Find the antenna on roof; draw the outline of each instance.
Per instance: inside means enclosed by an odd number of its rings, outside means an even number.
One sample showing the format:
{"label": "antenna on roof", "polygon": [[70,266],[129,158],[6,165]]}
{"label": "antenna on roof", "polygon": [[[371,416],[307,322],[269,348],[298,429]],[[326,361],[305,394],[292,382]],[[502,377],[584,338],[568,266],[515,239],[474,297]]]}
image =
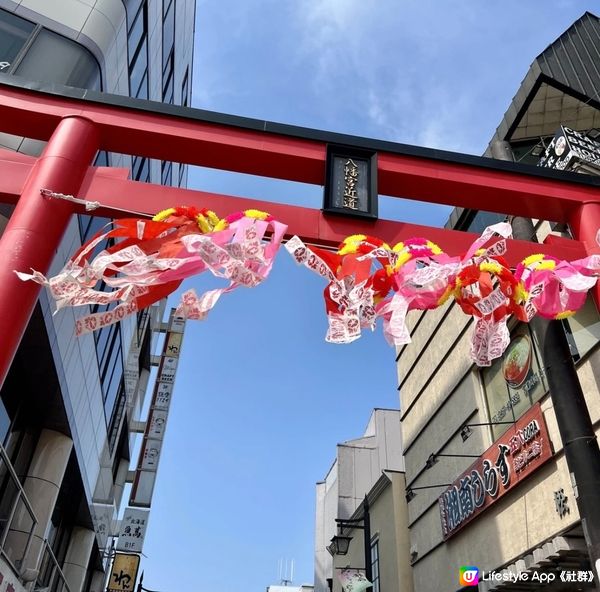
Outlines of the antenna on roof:
{"label": "antenna on roof", "polygon": [[[294,563],[293,558],[288,566],[288,559],[285,559],[285,565],[282,559],[280,559],[280,565],[279,574],[280,584],[284,586],[289,586],[287,585],[292,584],[293,579]],[[288,567],[291,569],[288,575]]]}

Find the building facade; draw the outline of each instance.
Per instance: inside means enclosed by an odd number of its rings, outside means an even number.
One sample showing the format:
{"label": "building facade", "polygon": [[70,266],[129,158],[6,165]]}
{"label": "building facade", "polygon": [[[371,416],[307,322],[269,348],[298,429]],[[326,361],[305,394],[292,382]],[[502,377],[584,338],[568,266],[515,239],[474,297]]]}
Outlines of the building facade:
{"label": "building facade", "polygon": [[[75,321],[84,314],[104,311],[106,306],[55,312],[47,294],[43,291],[0,394],[0,446],[2,485],[0,492],[0,590],[38,589],[101,592],[105,587],[111,537],[118,533],[117,518],[129,472],[133,448],[151,367],[151,356],[164,311],[164,304],[91,334],[75,338]],[[0,0],[0,73],[20,77],[32,82],[53,83],[181,105],[190,105],[195,7],[194,0],[58,0],[53,2]],[[128,168],[134,180],[183,186],[187,182],[186,166],[125,155],[98,153],[95,165]],[[57,273],[76,249],[107,223],[107,219],[81,216],[72,217],[49,273]],[[30,139],[0,134],[0,148],[39,156],[44,144]],[[0,233],[10,216],[11,207],[0,205]]]}
{"label": "building facade", "polygon": [[[474,367],[469,356],[472,321],[452,302],[434,311],[410,313],[408,321],[413,342],[398,351],[398,371],[407,484],[408,516],[415,590],[455,591],[462,588],[458,572],[464,565],[479,568],[479,590],[538,590],[551,581],[553,590],[566,590],[591,588],[588,578],[590,569],[583,529],[550,395],[543,350],[535,332],[527,324],[511,322],[511,342],[503,357],[487,368]],[[594,137],[600,120],[600,19],[587,12],[535,59],[492,140],[486,155],[536,164],[561,125]],[[582,310],[562,323],[596,433],[600,426],[600,315],[591,297]],[[476,232],[506,217],[501,213],[454,210],[448,226]],[[569,236],[567,226],[544,221],[533,221],[539,241],[551,233]],[[562,573],[574,574],[575,580],[561,581]],[[500,575],[490,579],[489,571]]]}
{"label": "building facade", "polygon": [[[408,524],[407,502],[405,498],[406,480],[403,472],[385,470],[367,494],[370,530],[370,549],[371,579],[373,592],[383,592],[387,590],[413,592],[413,585]],[[364,528],[342,528],[343,535],[351,537],[347,553],[333,555],[333,571],[332,588],[333,592],[343,592],[340,575],[344,570],[353,568],[363,570],[365,563]],[[359,521],[359,527],[364,525],[364,505],[361,504],[351,518]]]}
{"label": "building facade", "polygon": [[372,414],[362,437],[338,444],[336,457],[324,480],[316,485],[315,573],[315,592],[328,592],[336,577],[332,556],[328,550],[332,537],[337,534],[336,518],[349,519],[361,505],[365,497],[379,480],[384,470],[402,471],[403,467],[399,415],[398,410],[375,409]]}

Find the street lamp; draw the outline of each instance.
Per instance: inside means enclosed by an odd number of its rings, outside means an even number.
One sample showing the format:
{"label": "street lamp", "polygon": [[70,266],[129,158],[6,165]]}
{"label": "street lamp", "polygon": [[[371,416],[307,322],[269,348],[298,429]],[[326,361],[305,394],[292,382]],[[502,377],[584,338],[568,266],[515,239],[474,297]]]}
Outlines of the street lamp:
{"label": "street lamp", "polygon": [[331,544],[327,548],[332,556],[339,555],[346,555],[349,549],[350,542],[353,537],[341,535],[335,535],[331,540]]}
{"label": "street lamp", "polygon": [[142,572],[141,575],[137,588],[137,592],[156,592],[158,591],[151,590],[144,587],[142,586],[143,582],[144,572]]}
{"label": "street lamp", "polygon": [[471,427],[487,426],[504,425],[514,425],[515,421],[501,421],[499,422],[491,422],[471,423],[465,424],[461,427],[460,431],[460,435],[464,443],[472,434]]}
{"label": "street lamp", "polygon": [[[339,529],[350,528],[363,530],[364,548],[365,576],[368,581],[372,583],[371,546],[371,536],[369,506],[366,494],[362,504],[363,513],[362,518],[352,519],[340,519],[336,518],[335,521]],[[350,542],[353,537],[341,535],[336,535],[331,539],[331,543],[327,548],[332,555],[346,555],[349,549]],[[364,590],[366,591],[372,590],[372,585]]]}

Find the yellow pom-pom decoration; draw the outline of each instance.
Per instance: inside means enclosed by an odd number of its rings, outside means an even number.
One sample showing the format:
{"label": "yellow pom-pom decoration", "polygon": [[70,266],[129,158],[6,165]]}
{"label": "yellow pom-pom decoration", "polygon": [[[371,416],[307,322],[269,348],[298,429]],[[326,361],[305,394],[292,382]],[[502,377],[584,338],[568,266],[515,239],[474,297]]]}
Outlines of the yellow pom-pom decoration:
{"label": "yellow pom-pom decoration", "polygon": [[163,210],[156,214],[152,219],[154,221],[159,221],[159,222],[164,220],[170,216],[176,213],[176,212],[175,208],[170,208]]}

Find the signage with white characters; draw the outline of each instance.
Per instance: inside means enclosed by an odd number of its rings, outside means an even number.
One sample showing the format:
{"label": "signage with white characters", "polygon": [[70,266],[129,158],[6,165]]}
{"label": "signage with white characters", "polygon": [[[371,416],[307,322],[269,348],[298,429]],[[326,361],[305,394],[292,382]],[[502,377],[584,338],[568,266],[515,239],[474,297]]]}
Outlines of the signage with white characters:
{"label": "signage with white characters", "polygon": [[540,403],[536,403],[531,409],[518,420],[486,451],[444,491],[438,500],[444,541],[458,532],[482,512],[495,503],[510,490],[515,487],[552,457],[553,452]]}
{"label": "signage with white characters", "polygon": [[147,420],[144,436],[130,497],[129,506],[145,508],[150,507],[160,458],[160,454],[165,433],[172,396],[175,377],[179,360],[185,325],[185,319],[175,315],[175,309],[172,309],[165,337],[164,345]]}

